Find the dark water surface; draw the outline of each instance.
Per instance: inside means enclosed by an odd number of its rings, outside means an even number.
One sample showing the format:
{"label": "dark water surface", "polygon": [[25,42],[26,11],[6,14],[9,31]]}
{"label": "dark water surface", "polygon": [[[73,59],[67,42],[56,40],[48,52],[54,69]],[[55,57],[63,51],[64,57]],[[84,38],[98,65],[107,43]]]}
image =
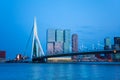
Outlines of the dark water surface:
{"label": "dark water surface", "polygon": [[66,63],[51,64],[53,63],[41,64],[23,63],[12,63],[6,64],[8,63],[3,63],[1,64],[0,65],[0,80],[120,80],[120,63],[67,63],[65,64]]}

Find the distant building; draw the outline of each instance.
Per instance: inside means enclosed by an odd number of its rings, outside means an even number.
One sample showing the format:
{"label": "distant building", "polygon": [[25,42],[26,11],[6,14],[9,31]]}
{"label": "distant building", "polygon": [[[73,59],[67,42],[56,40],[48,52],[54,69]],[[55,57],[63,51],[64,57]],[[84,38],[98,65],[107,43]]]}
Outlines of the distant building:
{"label": "distant building", "polygon": [[[120,37],[114,37],[114,42],[113,49],[120,49]],[[116,61],[120,61],[120,53],[115,54],[113,56],[113,60]]]}
{"label": "distant building", "polygon": [[[110,50],[111,48],[111,42],[109,37],[108,37],[104,39],[104,50]],[[107,60],[112,60],[112,54],[105,54],[105,57],[103,57],[109,59]]]}
{"label": "distant building", "polygon": [[[72,37],[72,52],[78,52],[78,35],[77,34],[73,34]],[[77,56],[72,56],[72,59],[75,60],[77,59]]]}
{"label": "distant building", "polygon": [[70,52],[70,30],[66,30],[56,29],[57,30],[48,29],[47,32],[47,54],[53,54],[66,53]]}
{"label": "distant building", "polygon": [[72,52],[78,52],[78,35],[77,34],[73,34],[72,37]]}
{"label": "distant building", "polygon": [[64,44],[63,49],[64,47],[63,51],[64,49],[64,53],[69,53],[70,51],[71,41],[71,37],[70,30],[64,30]]}
{"label": "distant building", "polygon": [[114,44],[119,46],[120,48],[120,37],[114,37]]}
{"label": "distant building", "polygon": [[54,42],[48,42],[47,45],[47,54],[51,54],[50,55],[54,54]]}
{"label": "distant building", "polygon": [[6,51],[0,51],[0,62],[4,62],[6,59]]}
{"label": "distant building", "polygon": [[21,54],[17,54],[16,59],[18,61],[23,60],[23,56]]}
{"label": "distant building", "polygon": [[48,29],[47,32],[47,40],[48,44],[50,42],[55,42],[55,30],[53,29]]}
{"label": "distant building", "polygon": [[104,39],[104,47],[105,47],[109,49],[111,49],[111,42],[109,37],[108,37]]}
{"label": "distant building", "polygon": [[64,30],[64,42],[72,42],[70,41],[71,39],[70,40],[71,36],[70,30]]}
{"label": "distant building", "polygon": [[51,54],[50,55],[54,54],[54,49],[55,37],[55,30],[53,29],[48,29],[47,32],[46,37],[47,35],[47,54]]}
{"label": "distant building", "polygon": [[55,39],[56,37],[56,42],[62,42],[63,44],[64,40],[64,37],[63,30],[57,29],[56,32]]}
{"label": "distant building", "polygon": [[61,42],[55,42],[55,54],[58,54],[63,53],[63,43]]}
{"label": "distant building", "polygon": [[58,29],[56,30],[55,39],[56,37],[55,46],[54,50],[55,48],[55,54],[58,54],[63,53],[63,49],[64,37],[64,31],[60,29]]}

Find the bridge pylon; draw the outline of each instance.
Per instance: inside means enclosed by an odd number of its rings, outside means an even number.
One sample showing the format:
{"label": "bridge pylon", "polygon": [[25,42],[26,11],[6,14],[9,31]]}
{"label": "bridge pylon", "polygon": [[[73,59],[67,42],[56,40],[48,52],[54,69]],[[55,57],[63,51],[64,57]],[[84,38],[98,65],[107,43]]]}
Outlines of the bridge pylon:
{"label": "bridge pylon", "polygon": [[[40,42],[37,31],[37,26],[36,17],[34,17],[34,21],[33,32],[34,32],[33,35],[32,48],[32,54],[31,55],[32,61],[33,61],[37,60],[35,58],[44,56],[45,55]],[[42,61],[43,61],[43,60],[42,59]]]}

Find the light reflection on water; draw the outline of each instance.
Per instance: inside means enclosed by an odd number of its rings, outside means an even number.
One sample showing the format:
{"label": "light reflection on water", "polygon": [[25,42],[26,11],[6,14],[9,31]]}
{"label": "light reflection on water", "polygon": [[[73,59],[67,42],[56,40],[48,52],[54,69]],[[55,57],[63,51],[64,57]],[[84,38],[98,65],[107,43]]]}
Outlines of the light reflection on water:
{"label": "light reflection on water", "polygon": [[96,63],[92,64],[86,64],[76,63],[78,64],[74,63],[75,64],[71,63],[64,64],[60,63],[62,64],[54,64],[50,63],[52,64],[0,64],[0,80],[22,80],[20,79],[25,80],[120,80],[120,64],[94,64]]}

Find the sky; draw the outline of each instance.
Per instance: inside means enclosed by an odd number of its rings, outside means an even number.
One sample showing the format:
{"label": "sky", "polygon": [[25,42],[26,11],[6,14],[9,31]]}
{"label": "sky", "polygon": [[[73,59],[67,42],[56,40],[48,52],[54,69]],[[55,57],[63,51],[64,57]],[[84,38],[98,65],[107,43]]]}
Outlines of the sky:
{"label": "sky", "polygon": [[[113,37],[117,36],[120,37],[120,0],[0,0],[0,50],[5,50],[7,55],[7,58],[13,58],[19,53],[24,53],[28,38],[29,38],[31,30],[33,26],[33,20],[35,15],[37,19],[38,33],[44,52],[46,52],[46,30],[49,29],[69,29],[71,30],[71,34],[75,34],[74,33],[78,34],[79,40],[79,46],[83,44],[88,47],[89,45],[89,47],[93,44],[97,45],[98,41],[102,44],[104,43],[104,38],[109,36],[113,45]],[[30,55],[31,54],[32,36],[29,43],[29,45],[26,51],[26,55]]]}

